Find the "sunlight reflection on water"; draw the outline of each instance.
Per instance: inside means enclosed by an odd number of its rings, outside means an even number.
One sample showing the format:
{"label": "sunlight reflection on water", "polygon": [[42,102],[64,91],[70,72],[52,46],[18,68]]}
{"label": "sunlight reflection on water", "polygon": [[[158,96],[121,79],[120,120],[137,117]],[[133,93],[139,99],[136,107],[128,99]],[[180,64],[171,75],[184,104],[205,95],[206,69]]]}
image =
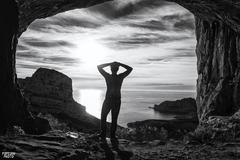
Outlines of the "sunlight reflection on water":
{"label": "sunlight reflection on water", "polygon": [[[164,101],[169,100],[175,100],[180,99],[184,97],[193,97],[194,93],[190,92],[180,92],[172,91],[174,92],[157,91],[153,93],[154,92],[142,91],[122,91],[122,100],[120,113],[118,119],[118,124],[122,126],[127,127],[127,123],[131,122],[140,121],[148,119],[162,119],[167,120],[171,119],[176,115],[170,115],[157,112],[156,112],[152,109],[148,108],[153,106],[154,104],[158,104]],[[98,89],[80,89],[79,92],[79,103],[85,106],[88,113],[100,119],[102,105],[104,98],[105,94],[104,90]],[[110,122],[111,120],[111,113],[107,116],[107,121]]]}
{"label": "sunlight reflection on water", "polygon": [[100,118],[102,102],[103,102],[103,97],[102,97],[103,95],[102,90],[94,89],[82,89],[84,90],[80,90],[80,104],[84,105],[85,107],[86,105],[86,111],[90,114],[96,116],[98,118]]}

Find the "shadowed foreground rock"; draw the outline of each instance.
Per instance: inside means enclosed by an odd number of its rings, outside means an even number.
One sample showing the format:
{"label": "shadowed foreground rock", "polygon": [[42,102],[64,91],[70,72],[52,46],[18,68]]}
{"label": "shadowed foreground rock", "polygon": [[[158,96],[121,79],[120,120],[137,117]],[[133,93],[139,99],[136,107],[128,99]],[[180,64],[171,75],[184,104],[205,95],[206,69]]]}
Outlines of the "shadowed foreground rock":
{"label": "shadowed foreground rock", "polygon": [[[137,142],[121,139],[119,141],[119,149],[122,151],[116,151],[108,141],[107,145],[94,138],[90,138],[94,135],[91,135],[79,132],[78,134],[78,138],[72,138],[62,131],[52,131],[48,133],[40,136],[25,135],[21,135],[4,137],[0,137],[0,150],[3,152],[14,152],[15,159],[26,160],[32,159],[37,160],[52,160],[56,159],[67,160],[102,160],[106,159],[117,160],[169,160],[177,159],[182,160],[205,160],[209,159],[226,160],[235,160],[240,157],[240,153],[239,151],[240,145],[239,141],[219,142],[208,144],[198,144],[189,142],[185,143],[181,141],[171,141],[165,142],[157,140]],[[128,151],[126,155],[124,151]]]}
{"label": "shadowed foreground rock", "polygon": [[54,70],[42,68],[39,68],[32,76],[25,79],[19,79],[19,83],[22,90],[26,99],[30,102],[29,109],[32,113],[38,114],[39,113],[46,114],[50,114],[61,121],[66,122],[69,126],[79,130],[85,129],[86,130],[98,130],[100,122],[97,118],[89,114],[85,111],[85,107],[78,103],[73,99],[72,92],[72,79],[63,74]]}
{"label": "shadowed foreground rock", "polygon": [[136,136],[132,137],[136,140],[149,140],[158,139],[162,140],[173,139],[181,139],[189,132],[193,131],[197,128],[198,124],[198,121],[195,121],[187,119],[183,119],[163,120],[153,120],[149,119],[151,120],[140,121],[129,123],[127,124],[129,128],[133,129],[134,131],[134,135]]}

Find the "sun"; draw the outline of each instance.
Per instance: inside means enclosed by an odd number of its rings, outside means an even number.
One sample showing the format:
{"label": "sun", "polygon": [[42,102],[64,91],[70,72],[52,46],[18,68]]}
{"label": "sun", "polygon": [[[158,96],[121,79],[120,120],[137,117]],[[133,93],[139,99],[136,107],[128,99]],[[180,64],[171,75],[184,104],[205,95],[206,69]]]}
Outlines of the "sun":
{"label": "sun", "polygon": [[92,39],[86,39],[80,43],[79,44],[75,52],[78,52],[74,54],[76,54],[76,58],[78,58],[81,63],[81,65],[87,68],[93,68],[97,67],[95,66],[106,60],[106,58],[109,53],[109,52],[108,48],[101,44],[96,40]]}

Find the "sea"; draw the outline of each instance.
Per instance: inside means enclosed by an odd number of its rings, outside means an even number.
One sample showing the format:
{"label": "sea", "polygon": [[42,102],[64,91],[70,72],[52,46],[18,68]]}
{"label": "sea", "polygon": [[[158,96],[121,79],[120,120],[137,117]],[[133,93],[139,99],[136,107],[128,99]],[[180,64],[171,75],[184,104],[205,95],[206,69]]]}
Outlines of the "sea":
{"label": "sea", "polygon": [[[150,119],[155,119],[168,120],[173,119],[175,115],[165,114],[154,111],[151,107],[155,104],[159,104],[164,101],[171,100],[176,100],[188,97],[196,98],[195,97],[196,92],[192,90],[182,90],[184,91],[178,90],[122,90],[122,100],[121,107],[118,119],[118,124],[122,126],[127,127],[127,123],[132,122],[145,120]],[[75,100],[86,107],[86,111],[90,114],[98,118],[100,118],[101,113],[101,109],[103,101],[104,101],[105,91],[100,89],[81,89],[78,94],[74,96]],[[111,121],[111,114],[110,112],[106,121]]]}

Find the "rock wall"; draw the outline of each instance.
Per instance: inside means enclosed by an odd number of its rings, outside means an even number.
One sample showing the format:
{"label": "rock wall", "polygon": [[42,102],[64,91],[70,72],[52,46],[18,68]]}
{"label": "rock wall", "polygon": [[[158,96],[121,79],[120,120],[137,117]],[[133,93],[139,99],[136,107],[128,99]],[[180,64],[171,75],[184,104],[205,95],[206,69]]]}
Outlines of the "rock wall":
{"label": "rock wall", "polygon": [[78,103],[73,99],[72,92],[72,80],[67,76],[57,71],[49,69],[44,68],[40,68],[31,76],[33,77],[28,77],[24,79],[19,79],[19,84],[21,89],[24,94],[24,96],[28,101],[30,103],[28,107],[31,112],[36,114],[41,113],[46,114],[50,114],[54,116],[61,121],[66,123],[73,128],[80,130],[84,129],[95,130],[99,130],[100,120],[93,116],[89,114],[85,111],[85,107]]}
{"label": "rock wall", "polygon": [[203,119],[213,115],[230,116],[240,108],[240,34],[221,21],[213,20],[207,20],[196,18],[196,29],[197,45],[196,49],[197,59],[198,72],[197,89],[197,97],[198,113],[200,118]]}
{"label": "rock wall", "polygon": [[7,129],[14,125],[18,125],[25,129],[27,133],[36,133],[40,131],[49,129],[49,125],[45,122],[43,123],[47,125],[43,128],[39,128],[36,124],[40,121],[45,121],[41,119],[34,119],[28,111],[26,107],[26,102],[23,97],[17,85],[16,73],[15,64],[15,55],[17,42],[18,24],[18,12],[16,3],[12,0],[4,0],[0,6],[0,18],[2,22],[0,26],[0,37],[1,41],[0,46],[0,134],[5,134]]}

